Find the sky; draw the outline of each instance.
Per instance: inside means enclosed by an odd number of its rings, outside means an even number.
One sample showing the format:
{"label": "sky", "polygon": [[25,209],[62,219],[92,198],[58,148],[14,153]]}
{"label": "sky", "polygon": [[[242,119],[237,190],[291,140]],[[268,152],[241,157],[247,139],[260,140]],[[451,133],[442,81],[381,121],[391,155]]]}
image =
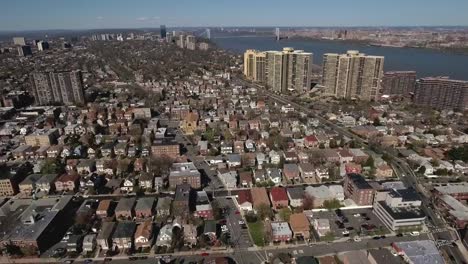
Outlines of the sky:
{"label": "sky", "polygon": [[297,26],[422,26],[455,25],[468,26],[468,0],[303,0],[139,0],[5,0],[0,3],[0,31],[36,30],[45,29],[75,29],[159,27],[160,24],[165,24],[169,27],[192,26]]}

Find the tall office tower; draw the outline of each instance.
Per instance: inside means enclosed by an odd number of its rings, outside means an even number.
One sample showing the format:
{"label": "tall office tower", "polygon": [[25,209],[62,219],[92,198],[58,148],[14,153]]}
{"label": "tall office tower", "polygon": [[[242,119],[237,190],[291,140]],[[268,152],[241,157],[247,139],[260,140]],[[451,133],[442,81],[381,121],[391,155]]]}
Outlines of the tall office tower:
{"label": "tall office tower", "polygon": [[18,55],[22,57],[28,56],[32,55],[32,50],[30,46],[29,45],[25,45],[23,46],[18,46]]}
{"label": "tall office tower", "polygon": [[416,71],[391,71],[389,72],[385,72],[383,76],[382,81],[383,94],[390,95],[399,95],[408,96],[414,92],[416,80]]}
{"label": "tall office tower", "polygon": [[47,50],[49,49],[49,45],[48,42],[44,41],[39,41],[37,44],[38,50],[41,51]]}
{"label": "tall office tower", "polygon": [[206,29],[206,35],[207,39],[211,39],[211,31],[208,27],[208,29]]}
{"label": "tall office tower", "polygon": [[417,80],[413,99],[415,104],[420,105],[433,107],[439,109],[453,109],[463,111],[468,109],[468,81],[454,80],[442,77],[430,77]]}
{"label": "tall office tower", "polygon": [[275,37],[278,42],[280,39],[280,30],[281,29],[277,28],[275,30]]}
{"label": "tall office tower", "polygon": [[14,45],[25,46],[26,44],[25,38],[23,37],[13,37],[13,41]]}
{"label": "tall office tower", "polygon": [[312,60],[313,54],[305,52],[301,50],[295,50],[292,48],[284,48],[283,51],[266,51],[266,65],[265,69],[266,73],[266,83],[268,87],[274,91],[280,92],[291,91],[303,92],[309,90],[310,86],[311,70]]}
{"label": "tall office tower", "polygon": [[196,46],[196,41],[195,36],[191,35],[187,35],[186,38],[186,40],[185,47],[190,50],[195,50]]}
{"label": "tall office tower", "polygon": [[163,39],[165,39],[167,36],[166,26],[165,25],[161,25],[160,28],[160,37]]}
{"label": "tall office tower", "polygon": [[258,82],[262,83],[266,81],[266,53],[255,50],[247,50],[244,54],[244,75],[249,79]]}
{"label": "tall office tower", "polygon": [[83,84],[81,71],[64,71],[60,72],[41,72],[31,73],[30,80],[33,94],[38,105],[45,105],[53,103],[62,103],[66,105],[72,105],[78,103],[84,103]]}
{"label": "tall office tower", "polygon": [[333,95],[338,98],[355,98],[363,100],[378,100],[381,85],[381,81],[383,74],[384,56],[368,56],[357,51],[349,51],[345,54],[338,54],[330,53],[324,54],[323,61],[323,68],[322,81],[327,93]]}

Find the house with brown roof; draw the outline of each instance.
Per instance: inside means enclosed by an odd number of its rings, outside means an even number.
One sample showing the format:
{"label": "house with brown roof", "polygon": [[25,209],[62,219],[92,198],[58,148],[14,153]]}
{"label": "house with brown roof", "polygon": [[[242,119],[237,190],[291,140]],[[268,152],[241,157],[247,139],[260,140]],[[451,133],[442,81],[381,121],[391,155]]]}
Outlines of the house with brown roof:
{"label": "house with brown roof", "polygon": [[272,205],[273,208],[277,210],[281,208],[285,208],[288,207],[289,199],[285,188],[281,187],[273,187],[270,191],[270,198]]}
{"label": "house with brown roof", "polygon": [[109,217],[110,215],[112,200],[110,199],[105,199],[100,201],[98,206],[96,210],[96,215],[102,219]]}
{"label": "house with brown roof", "polygon": [[286,163],[283,167],[283,174],[285,178],[289,181],[300,181],[300,172],[299,168],[297,164],[290,164]]}
{"label": "house with brown roof", "polygon": [[240,209],[244,211],[252,211],[253,209],[253,200],[252,195],[250,190],[241,190],[239,191],[238,192],[237,202],[238,204]]}
{"label": "house with brown roof", "polygon": [[376,165],[375,177],[381,179],[389,178],[393,177],[393,171],[392,167],[387,164],[382,164],[377,166]]}
{"label": "house with brown roof", "polygon": [[252,173],[251,171],[243,171],[239,173],[239,183],[240,187],[249,188],[253,186]]}
{"label": "house with brown roof", "polygon": [[59,177],[55,182],[55,188],[57,192],[68,191],[74,191],[79,185],[80,176],[78,174],[72,173],[74,174],[64,174]]}
{"label": "house with brown roof", "polygon": [[255,187],[251,189],[251,192],[253,207],[255,209],[259,208],[262,204],[267,206],[270,207],[270,200],[267,193],[266,189],[263,187]]}
{"label": "house with brown roof", "polygon": [[309,221],[304,213],[300,212],[302,213],[295,213],[290,216],[290,218],[289,223],[293,232],[293,236],[296,238],[302,238],[306,240],[310,238],[310,225]]}
{"label": "house with brown roof", "polygon": [[134,207],[136,199],[137,198],[121,198],[118,203],[115,209],[115,215],[118,219],[123,220],[132,219],[134,215]]}
{"label": "house with brown roof", "polygon": [[152,243],[153,233],[153,226],[152,221],[148,220],[143,222],[137,226],[134,236],[135,246],[136,249],[142,248],[147,248],[151,247]]}
{"label": "house with brown roof", "polygon": [[195,131],[197,128],[198,121],[199,119],[199,115],[195,112],[189,112],[183,119],[180,124],[180,127],[184,134],[187,135],[193,135]]}

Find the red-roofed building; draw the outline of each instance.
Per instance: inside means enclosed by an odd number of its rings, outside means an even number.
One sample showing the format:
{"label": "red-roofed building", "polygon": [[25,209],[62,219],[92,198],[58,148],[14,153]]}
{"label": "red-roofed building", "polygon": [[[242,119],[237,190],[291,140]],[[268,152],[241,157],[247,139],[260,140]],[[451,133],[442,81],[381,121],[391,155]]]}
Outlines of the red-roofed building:
{"label": "red-roofed building", "polygon": [[362,168],[360,164],[352,163],[348,163],[346,164],[345,165],[345,170],[347,174],[361,174],[362,172]]}
{"label": "red-roofed building", "polygon": [[278,209],[283,208],[288,206],[288,196],[285,188],[281,187],[273,187],[270,191],[270,199],[272,203],[274,209]]}
{"label": "red-roofed building", "polygon": [[307,147],[317,147],[319,146],[319,142],[315,135],[309,135],[304,138],[304,145]]}
{"label": "red-roofed building", "polygon": [[240,209],[246,211],[252,211],[253,209],[253,201],[252,196],[250,190],[240,190],[238,193],[238,200],[237,198],[238,204]]}

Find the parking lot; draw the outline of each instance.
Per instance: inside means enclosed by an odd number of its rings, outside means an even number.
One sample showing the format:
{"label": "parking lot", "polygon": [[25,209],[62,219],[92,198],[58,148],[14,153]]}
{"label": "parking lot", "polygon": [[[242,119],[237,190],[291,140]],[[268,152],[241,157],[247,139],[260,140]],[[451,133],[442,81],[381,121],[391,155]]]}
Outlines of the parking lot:
{"label": "parking lot", "polygon": [[339,210],[316,212],[315,211],[312,218],[324,218],[330,220],[330,229],[336,240],[344,237],[348,237],[352,238],[357,235],[362,236],[372,236],[385,234],[389,232],[387,228],[383,224],[372,212],[372,209],[365,208],[363,209]]}
{"label": "parking lot", "polygon": [[228,208],[225,215],[226,219],[226,224],[228,228],[231,235],[231,242],[235,245],[233,246],[245,249],[253,245],[249,235],[248,230],[240,225],[240,221],[244,221],[244,220],[238,209],[236,205],[232,199],[222,198],[217,198],[221,206]]}

